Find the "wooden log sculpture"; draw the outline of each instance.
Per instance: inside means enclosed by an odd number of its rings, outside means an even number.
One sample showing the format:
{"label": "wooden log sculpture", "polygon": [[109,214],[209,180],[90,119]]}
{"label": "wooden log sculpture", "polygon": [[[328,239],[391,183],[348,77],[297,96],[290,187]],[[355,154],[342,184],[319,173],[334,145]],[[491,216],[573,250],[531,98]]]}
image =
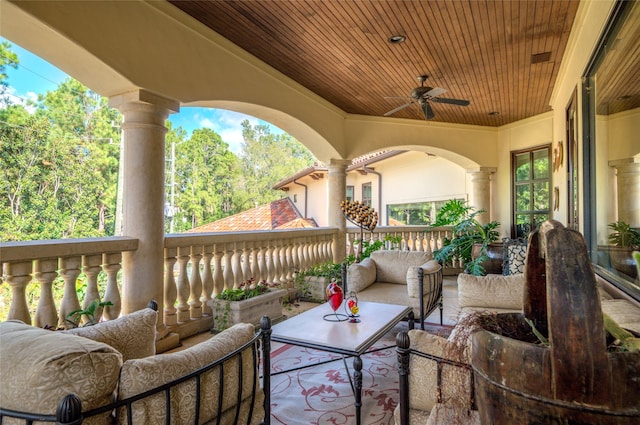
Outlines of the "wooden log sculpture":
{"label": "wooden log sculpture", "polygon": [[558,221],[547,221],[529,238],[525,276],[524,313],[521,320],[529,319],[541,334],[548,337],[548,346],[518,340],[484,330],[473,334],[472,364],[475,376],[475,387],[479,413],[483,424],[639,424],[640,418],[640,353],[620,352],[608,352],[605,332],[595,277],[584,239],[580,233],[563,227]]}

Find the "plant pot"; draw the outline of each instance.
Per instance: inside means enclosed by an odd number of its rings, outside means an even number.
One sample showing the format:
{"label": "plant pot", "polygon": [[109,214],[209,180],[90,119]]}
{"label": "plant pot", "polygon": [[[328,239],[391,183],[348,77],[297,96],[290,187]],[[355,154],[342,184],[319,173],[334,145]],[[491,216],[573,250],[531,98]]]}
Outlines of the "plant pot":
{"label": "plant pot", "polygon": [[[596,282],[584,239],[578,232],[566,229],[558,222],[545,222],[542,230],[531,235],[526,268],[535,271],[546,270],[546,277],[541,273],[526,273],[524,315],[533,322],[540,333],[548,336],[549,345],[545,346],[486,330],[481,330],[473,334],[472,363],[475,380],[475,393],[482,424],[584,424],[627,425],[640,423],[640,400],[637,396],[640,392],[640,352],[608,352]],[[497,315],[497,319],[515,319],[521,321],[520,326],[527,328],[523,315]],[[539,251],[540,245],[544,250],[542,260]],[[543,243],[538,244],[538,237],[543,238]]]}
{"label": "plant pot", "polygon": [[323,276],[304,276],[304,284],[298,288],[301,292],[300,298],[313,301],[321,302],[325,301],[326,297],[325,291],[327,286],[330,282],[330,278]]}
{"label": "plant pot", "polygon": [[285,289],[276,289],[246,300],[236,301],[221,300],[215,298],[209,301],[214,315],[214,329],[218,330],[222,330],[238,323],[250,323],[258,326],[262,317],[267,316],[273,321],[279,320],[282,316],[283,299],[289,292]]}
{"label": "plant pot", "polygon": [[[485,270],[485,274],[502,274],[503,260],[504,257],[503,252],[504,250],[502,242],[495,242],[489,244],[485,253],[489,258],[481,263],[481,264]],[[479,257],[482,246],[480,243],[475,243],[472,248],[472,258],[474,259]]]}
{"label": "plant pot", "polygon": [[611,246],[609,248],[609,252],[611,264],[617,271],[625,274],[633,279],[637,278],[637,269],[635,261],[632,256],[633,249],[629,247],[621,247]]}

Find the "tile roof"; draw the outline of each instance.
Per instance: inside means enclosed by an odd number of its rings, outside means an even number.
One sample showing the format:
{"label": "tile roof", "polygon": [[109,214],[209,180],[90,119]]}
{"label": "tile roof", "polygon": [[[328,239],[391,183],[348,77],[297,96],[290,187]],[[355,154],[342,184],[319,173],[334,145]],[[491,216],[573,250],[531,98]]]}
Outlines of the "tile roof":
{"label": "tile roof", "polygon": [[219,232],[246,231],[257,230],[270,230],[278,228],[287,228],[318,227],[316,222],[312,219],[304,219],[291,200],[287,197],[231,216],[197,227],[184,233]]}

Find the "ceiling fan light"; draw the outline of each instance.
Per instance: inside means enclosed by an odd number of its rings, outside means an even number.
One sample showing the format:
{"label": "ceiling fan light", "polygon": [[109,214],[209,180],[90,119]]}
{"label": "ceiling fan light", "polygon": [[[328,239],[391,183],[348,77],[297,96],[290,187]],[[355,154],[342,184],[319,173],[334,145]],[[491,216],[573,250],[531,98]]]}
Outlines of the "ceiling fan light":
{"label": "ceiling fan light", "polygon": [[388,41],[392,44],[399,44],[403,43],[406,39],[406,36],[404,35],[399,34],[397,35],[393,35],[388,38]]}

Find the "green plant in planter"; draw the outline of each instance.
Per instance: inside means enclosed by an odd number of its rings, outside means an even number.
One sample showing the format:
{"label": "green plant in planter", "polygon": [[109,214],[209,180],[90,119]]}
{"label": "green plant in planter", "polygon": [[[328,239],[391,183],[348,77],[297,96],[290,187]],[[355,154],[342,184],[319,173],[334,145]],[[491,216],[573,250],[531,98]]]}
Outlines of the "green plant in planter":
{"label": "green plant in planter", "polygon": [[632,227],[628,224],[622,221],[618,221],[613,223],[608,224],[608,227],[614,231],[608,236],[609,244],[622,247],[640,248],[640,232]]}
{"label": "green plant in planter", "polygon": [[[459,258],[463,260],[465,264],[465,272],[475,275],[482,275],[485,271],[481,263],[488,259],[486,252],[489,244],[498,240],[499,233],[496,229],[499,227],[500,223],[495,220],[483,225],[475,217],[485,211],[481,210],[470,213],[466,218],[455,225],[453,231],[454,236],[452,239],[446,238],[443,243],[443,247],[434,251],[434,259],[451,265],[453,258]],[[474,244],[481,244],[480,254],[476,258],[472,258],[472,251]]]}
{"label": "green plant in planter", "polygon": [[229,327],[229,320],[231,312],[231,302],[250,299],[266,293],[280,286],[276,283],[269,283],[264,280],[256,282],[256,278],[249,278],[243,282],[236,288],[229,288],[222,291],[214,297],[215,299],[227,301],[222,309],[217,303],[213,314],[218,332]]}
{"label": "green plant in planter", "polygon": [[436,227],[456,225],[469,216],[473,212],[473,207],[466,205],[466,202],[460,199],[450,199],[442,206],[436,215],[436,220],[431,225],[432,227]]}
{"label": "green plant in planter", "polygon": [[305,271],[295,273],[294,283],[296,288],[301,292],[303,298],[307,297],[311,290],[310,286],[305,277],[310,276],[325,277],[329,281],[333,280],[340,284],[342,283],[342,263],[346,264],[347,267],[355,261],[355,256],[352,255],[345,258],[345,262],[341,263],[328,262],[314,266]]}

